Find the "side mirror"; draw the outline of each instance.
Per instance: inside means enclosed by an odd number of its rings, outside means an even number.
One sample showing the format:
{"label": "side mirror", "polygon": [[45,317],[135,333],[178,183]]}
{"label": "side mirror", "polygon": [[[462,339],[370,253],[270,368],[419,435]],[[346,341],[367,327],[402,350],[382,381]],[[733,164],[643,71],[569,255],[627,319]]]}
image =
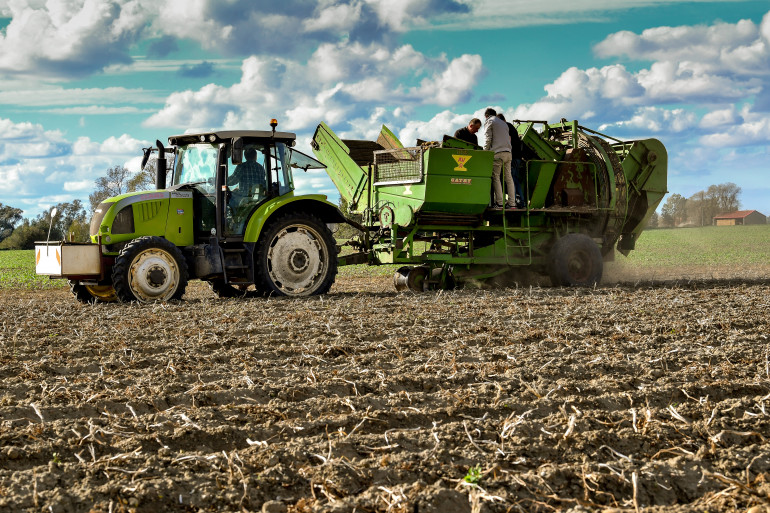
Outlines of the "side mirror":
{"label": "side mirror", "polygon": [[143,160],[142,158],[140,169],[143,171],[149,159],[150,155],[152,151],[152,147],[148,147],[150,148],[144,148],[143,151]]}
{"label": "side mirror", "polygon": [[241,164],[243,161],[243,147],[244,145],[242,137],[236,137],[232,143],[232,151],[231,160],[233,165]]}

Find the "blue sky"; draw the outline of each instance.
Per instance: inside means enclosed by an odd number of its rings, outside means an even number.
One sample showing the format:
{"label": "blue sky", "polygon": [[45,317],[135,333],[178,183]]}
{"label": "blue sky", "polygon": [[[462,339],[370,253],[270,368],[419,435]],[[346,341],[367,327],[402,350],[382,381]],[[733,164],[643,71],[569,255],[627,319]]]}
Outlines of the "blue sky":
{"label": "blue sky", "polygon": [[[137,169],[142,147],[192,129],[266,129],[270,118],[279,118],[279,129],[298,133],[299,148],[310,153],[308,142],[317,123],[324,120],[345,137],[375,139],[383,122],[407,144],[453,132],[492,105],[511,119],[578,119],[581,124],[620,138],[660,138],[669,150],[669,191],[688,196],[716,183],[733,182],[742,187],[742,207],[770,214],[770,4],[767,0],[727,1],[621,0],[549,0],[307,0],[279,2],[259,0],[0,0],[0,203],[20,208],[31,218],[59,201],[86,200],[96,180],[115,164]],[[297,175],[298,192],[321,192],[337,198],[336,190],[322,171]]]}

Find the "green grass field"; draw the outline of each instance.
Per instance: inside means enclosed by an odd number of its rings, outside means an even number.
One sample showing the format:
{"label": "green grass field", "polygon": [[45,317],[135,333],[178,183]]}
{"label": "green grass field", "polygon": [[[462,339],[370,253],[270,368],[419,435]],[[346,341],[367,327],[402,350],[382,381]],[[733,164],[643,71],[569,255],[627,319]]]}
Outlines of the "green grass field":
{"label": "green grass field", "polygon": [[33,250],[12,250],[10,251],[0,251],[0,289],[19,288],[30,288],[37,289],[66,287],[68,283],[64,280],[52,280],[45,276],[39,276],[35,274],[35,259]]}
{"label": "green grass field", "polygon": [[751,226],[720,227],[712,226],[698,228],[645,230],[637,242],[636,249],[630,253],[627,259],[629,264],[644,267],[678,267],[735,265],[739,266],[770,265],[770,225],[755,225]]}
{"label": "green grass field", "polygon": [[[770,225],[756,225],[758,226],[715,227],[649,230],[643,233],[637,243],[636,248],[628,257],[617,256],[617,260],[626,269],[633,269],[641,271],[711,267],[751,268],[770,268]],[[34,269],[34,251],[0,251],[0,289],[17,288],[54,288],[67,286],[65,280],[51,280],[46,277],[36,275]],[[395,266],[377,266],[355,265],[340,268],[338,275],[358,277],[391,275]]]}

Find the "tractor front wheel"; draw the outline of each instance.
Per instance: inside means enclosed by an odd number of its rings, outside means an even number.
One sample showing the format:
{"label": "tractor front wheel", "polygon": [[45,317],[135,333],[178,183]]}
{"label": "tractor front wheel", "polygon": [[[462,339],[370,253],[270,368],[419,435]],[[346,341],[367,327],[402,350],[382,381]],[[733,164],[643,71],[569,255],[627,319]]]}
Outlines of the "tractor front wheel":
{"label": "tractor front wheel", "polygon": [[265,228],[257,244],[255,260],[256,279],[259,290],[263,290],[268,294],[292,296],[304,296],[324,294],[331,288],[337,274],[337,260],[336,243],[331,232],[323,222],[315,216],[304,213],[290,213],[279,218]]}
{"label": "tractor front wheel", "polygon": [[137,300],[143,302],[162,301],[181,298],[185,291],[188,275],[186,262],[180,250],[173,244],[164,238],[153,236],[144,236],[136,239],[128,243],[116,258],[112,273],[113,282],[116,294],[119,300],[126,302]]}
{"label": "tractor front wheel", "polygon": [[87,304],[92,304],[98,302],[113,302],[118,300],[114,289],[111,285],[85,285],[73,280],[68,280],[69,286],[72,293],[79,302]]}
{"label": "tractor front wheel", "polygon": [[600,248],[591,238],[583,234],[572,233],[560,238],[553,246],[548,257],[548,270],[551,281],[554,286],[579,287],[586,287],[593,286],[601,281],[603,270],[603,263]]}

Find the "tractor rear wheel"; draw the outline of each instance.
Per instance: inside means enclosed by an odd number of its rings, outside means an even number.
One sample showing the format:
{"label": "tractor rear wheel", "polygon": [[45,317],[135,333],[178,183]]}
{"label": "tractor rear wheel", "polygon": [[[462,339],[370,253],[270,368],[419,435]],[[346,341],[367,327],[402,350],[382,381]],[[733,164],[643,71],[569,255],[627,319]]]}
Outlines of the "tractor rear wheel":
{"label": "tractor rear wheel", "polygon": [[179,248],[164,238],[155,236],[145,236],[133,240],[124,247],[116,258],[112,273],[113,283],[118,299],[125,302],[137,300],[143,302],[163,301],[171,299],[180,299],[185,291],[188,278],[187,264]]}
{"label": "tractor rear wheel", "polygon": [[601,281],[603,269],[603,264],[601,252],[598,245],[589,237],[583,234],[572,233],[560,238],[553,246],[548,257],[548,270],[551,281],[554,286],[579,287],[593,286]]}
{"label": "tractor rear wheel", "polygon": [[337,260],[336,243],[331,232],[319,218],[310,214],[297,212],[284,215],[266,227],[259,239],[255,253],[255,269],[257,290],[264,290],[267,294],[293,296],[304,296],[324,294],[331,288],[337,273]]}

